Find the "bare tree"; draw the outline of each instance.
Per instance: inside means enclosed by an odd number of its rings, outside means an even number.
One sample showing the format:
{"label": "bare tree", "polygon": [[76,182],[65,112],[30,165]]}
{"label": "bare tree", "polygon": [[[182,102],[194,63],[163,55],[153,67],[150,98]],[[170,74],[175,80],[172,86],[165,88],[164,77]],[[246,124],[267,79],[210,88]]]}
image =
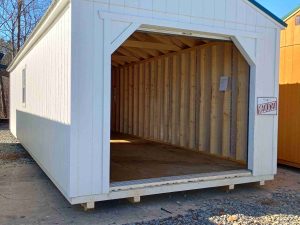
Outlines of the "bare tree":
{"label": "bare tree", "polygon": [[[4,40],[10,44],[9,49],[13,58],[20,49],[46,10],[50,4],[52,0],[0,0],[0,38]],[[1,45],[0,50],[1,52]]]}
{"label": "bare tree", "polygon": [[[5,55],[1,62],[2,64],[7,65],[10,63],[17,53],[21,48],[40,19],[43,15],[50,4],[52,0],[0,0],[0,53],[4,53]],[[5,117],[7,117],[5,97],[5,92],[4,90],[2,73],[0,73],[0,96],[1,94],[0,102],[3,108],[3,113]]]}

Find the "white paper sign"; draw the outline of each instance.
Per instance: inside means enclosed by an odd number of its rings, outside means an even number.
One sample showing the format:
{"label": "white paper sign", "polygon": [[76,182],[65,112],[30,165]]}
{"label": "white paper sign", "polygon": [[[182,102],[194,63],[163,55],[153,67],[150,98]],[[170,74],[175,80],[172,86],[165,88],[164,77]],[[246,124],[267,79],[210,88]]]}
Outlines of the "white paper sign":
{"label": "white paper sign", "polygon": [[277,99],[276,97],[259,97],[257,103],[257,114],[260,115],[277,115],[278,104]]}
{"label": "white paper sign", "polygon": [[220,82],[219,91],[226,91],[228,87],[229,77],[225,76],[223,76],[220,78]]}

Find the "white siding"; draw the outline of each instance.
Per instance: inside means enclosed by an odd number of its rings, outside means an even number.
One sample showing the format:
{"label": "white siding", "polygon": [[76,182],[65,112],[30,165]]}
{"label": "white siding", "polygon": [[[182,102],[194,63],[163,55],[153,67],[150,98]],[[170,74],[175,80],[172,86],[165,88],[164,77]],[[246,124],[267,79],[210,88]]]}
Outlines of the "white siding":
{"label": "white siding", "polygon": [[[56,20],[43,37],[27,55],[22,60],[11,73],[11,103],[10,128],[12,132],[26,148],[48,175],[56,184],[64,194],[68,195],[69,191],[69,180],[70,122],[70,39],[70,23],[71,19],[70,8],[67,8]],[[27,93],[26,100],[26,105],[22,104],[22,68],[26,68]]]}
{"label": "white siding", "polygon": [[[110,85],[110,58],[111,46],[122,42],[122,38],[128,36],[132,28],[141,25],[150,29],[159,27],[169,31],[192,31],[194,35],[207,34],[231,37],[245,56],[251,66],[251,82],[249,146],[249,167],[257,175],[273,175],[275,171],[277,132],[277,116],[266,116],[258,117],[255,110],[257,97],[278,96],[277,82],[278,76],[277,62],[278,56],[278,35],[281,27],[246,0],[71,0],[71,4],[41,38],[33,48],[18,64],[11,74],[11,130],[35,158],[68,199],[73,197],[109,194],[109,181]],[[25,108],[21,102],[21,71],[26,65],[27,71],[27,102]]]}

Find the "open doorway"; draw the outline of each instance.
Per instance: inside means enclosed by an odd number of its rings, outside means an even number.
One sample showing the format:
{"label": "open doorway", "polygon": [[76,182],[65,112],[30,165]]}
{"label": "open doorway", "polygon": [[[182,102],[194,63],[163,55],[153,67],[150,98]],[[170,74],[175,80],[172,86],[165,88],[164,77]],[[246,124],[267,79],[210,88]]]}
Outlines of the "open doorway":
{"label": "open doorway", "polygon": [[219,173],[236,170],[247,169],[249,74],[249,66],[242,55],[231,41],[218,40],[136,31],[112,55],[111,137],[111,158],[110,179],[112,183],[118,182],[154,179],[161,179],[199,174]]}

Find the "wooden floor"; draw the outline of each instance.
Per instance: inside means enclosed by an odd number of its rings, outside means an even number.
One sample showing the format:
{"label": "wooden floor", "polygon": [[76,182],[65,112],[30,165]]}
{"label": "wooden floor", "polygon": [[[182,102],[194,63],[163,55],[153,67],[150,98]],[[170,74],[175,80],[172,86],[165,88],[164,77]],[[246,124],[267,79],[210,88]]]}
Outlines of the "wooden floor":
{"label": "wooden floor", "polygon": [[111,182],[115,182],[135,180],[164,177],[188,175],[194,174],[235,170],[246,169],[246,165],[243,165],[236,162],[185,149],[180,148],[165,144],[150,141],[122,134],[113,134],[111,140]]}

